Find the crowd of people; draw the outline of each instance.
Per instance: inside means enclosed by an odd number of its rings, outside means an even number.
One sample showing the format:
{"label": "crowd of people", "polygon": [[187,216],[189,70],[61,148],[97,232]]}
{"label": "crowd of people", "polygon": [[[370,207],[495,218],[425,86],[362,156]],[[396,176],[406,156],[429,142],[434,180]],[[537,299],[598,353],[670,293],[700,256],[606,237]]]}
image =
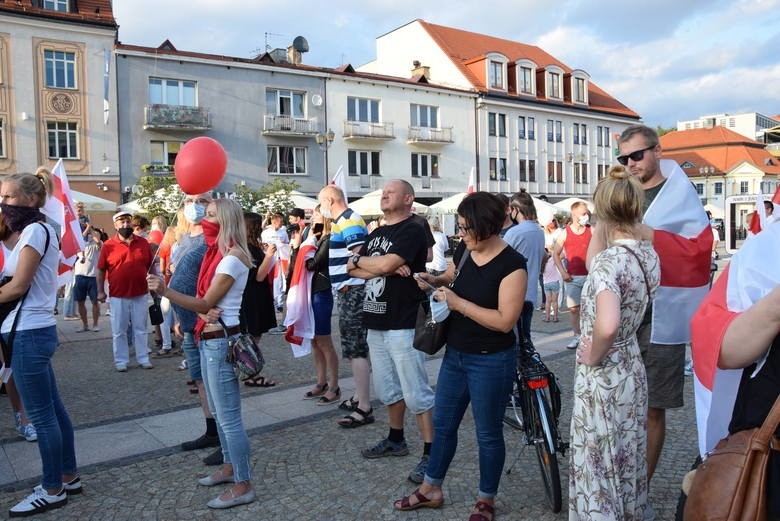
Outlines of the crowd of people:
{"label": "crowd of people", "polygon": [[[302,209],[264,217],[241,209],[233,199],[213,199],[210,193],[187,195],[172,227],[161,217],[149,223],[122,210],[112,217],[116,234],[109,238],[78,211],[86,246],[77,260],[72,293],[84,331],[99,329],[100,302],[109,301],[114,367],[119,373],[129,370],[131,344],[138,367],[152,369],[151,358],[170,356],[179,337],[193,391],[199,395],[205,433],[181,445],[183,450],[215,448],[203,461],[218,468],[197,482],[202,486],[231,485],[207,505],[217,510],[254,502],[251,447],[242,421],[240,383],[225,355],[232,339],[243,332],[261,343],[264,333],[309,331],[315,371],[313,385],[300,398],[344,410],[336,425],[352,430],[375,422],[370,390],[388,410],[387,436],[359,451],[367,459],[407,455],[406,409],[415,417],[422,453],[407,478],[419,487],[393,503],[395,510],[443,507],[444,481],[458,445],[458,430],[470,404],[478,445],[479,476],[470,521],[493,521],[505,454],[502,418],[514,382],[518,351],[532,346],[530,327],[534,309],[541,304],[544,321],[559,322],[559,299],[566,299],[573,334],[565,347],[576,350],[569,465],[569,520],[647,520],[655,516],[647,493],[664,444],[667,409],[682,407],[686,344],[691,344],[691,318],[703,333],[693,339],[696,377],[703,381],[705,368],[742,369],[733,420],[718,435],[760,424],[778,393],[778,277],[763,279],[739,309],[727,309],[720,337],[695,312],[708,290],[713,239],[709,221],[684,173],[672,162],[662,160],[657,133],[644,125],[633,125],[618,138],[619,157],[593,193],[594,211],[581,201],[572,205],[569,224],[539,224],[533,198],[523,190],[509,197],[482,192],[467,195],[457,209],[458,244],[448,262],[449,242],[437,218],[427,221],[411,212],[416,195],[411,184],[398,178],[385,184],[380,202],[382,219],[370,229],[335,185],[324,186],[308,224]],[[5,177],[0,188],[6,283],[0,290],[0,311],[7,302],[12,309],[2,322],[4,362],[13,368],[15,385],[38,440],[43,468],[41,486],[9,511],[11,516],[28,515],[65,505],[68,496],[81,491],[71,423],[56,387],[50,360],[57,343],[54,319],[58,237],[39,211],[51,193],[51,178],[46,171]],[[428,380],[424,354],[413,347],[418,304],[430,296],[449,321],[446,346],[434,391]],[[778,248],[777,225],[772,225],[746,248],[738,272],[749,272],[760,253]],[[147,348],[149,295],[160,304],[158,351]],[[349,363],[355,384],[354,395],[342,397],[339,354]],[[291,313],[285,296],[293,291],[305,293],[306,312]],[[268,388],[277,382],[262,373],[243,385]],[[336,306],[341,349],[334,345],[331,327]],[[771,479],[777,483],[779,458],[774,457]],[[712,432],[701,446],[702,454],[712,448]],[[93,306],[90,324],[85,302],[88,296]],[[710,294],[701,309],[715,305]],[[778,516],[775,501],[769,515]]]}

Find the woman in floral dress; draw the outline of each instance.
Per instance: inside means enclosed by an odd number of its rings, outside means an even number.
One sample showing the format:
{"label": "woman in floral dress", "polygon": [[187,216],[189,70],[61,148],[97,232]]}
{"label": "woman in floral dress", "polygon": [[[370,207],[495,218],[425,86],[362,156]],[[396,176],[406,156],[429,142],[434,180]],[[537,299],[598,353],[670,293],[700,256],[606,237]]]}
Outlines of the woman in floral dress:
{"label": "woman in floral dress", "polygon": [[643,319],[647,305],[659,283],[660,275],[659,261],[652,245],[652,229],[640,224],[644,193],[639,183],[621,167],[615,167],[598,184],[594,197],[598,224],[589,256],[594,255],[583,291],[581,324],[582,339],[577,351],[571,431],[569,520],[642,520],[647,497],[646,449],[647,386],[645,370],[635,334]]}

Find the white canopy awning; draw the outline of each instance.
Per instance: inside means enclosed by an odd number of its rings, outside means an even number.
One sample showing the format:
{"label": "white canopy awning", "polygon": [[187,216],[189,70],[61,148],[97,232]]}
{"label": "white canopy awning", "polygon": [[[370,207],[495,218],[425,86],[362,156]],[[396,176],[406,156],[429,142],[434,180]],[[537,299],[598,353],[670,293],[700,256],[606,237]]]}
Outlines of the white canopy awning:
{"label": "white canopy awning", "polygon": [[113,201],[74,190],[70,190],[75,203],[83,203],[87,213],[94,212],[115,212],[117,207],[117,202]]}
{"label": "white canopy awning", "polygon": [[[357,200],[349,203],[350,208],[362,216],[381,216],[383,213],[380,207],[380,202],[382,194],[382,190],[380,189],[369,193]],[[412,211],[417,214],[424,215],[427,213],[429,207],[421,203],[415,201],[412,207]]]}

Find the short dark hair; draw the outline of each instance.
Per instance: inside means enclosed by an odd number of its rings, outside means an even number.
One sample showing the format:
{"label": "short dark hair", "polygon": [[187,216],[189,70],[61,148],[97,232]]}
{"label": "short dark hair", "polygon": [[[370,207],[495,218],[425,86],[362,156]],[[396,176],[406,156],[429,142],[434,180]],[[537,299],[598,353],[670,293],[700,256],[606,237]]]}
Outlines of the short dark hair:
{"label": "short dark hair", "polygon": [[289,216],[294,216],[303,219],[305,218],[305,213],[303,209],[299,208],[296,207],[291,210],[290,209]]}
{"label": "short dark hair", "polygon": [[529,193],[522,188],[520,191],[512,195],[510,199],[510,206],[519,210],[523,215],[526,220],[534,221],[537,220],[537,213],[533,199]]}
{"label": "short dark hair", "polygon": [[621,134],[618,140],[618,144],[621,144],[631,139],[634,135],[639,134],[643,136],[647,147],[654,147],[660,144],[659,137],[657,132],[653,129],[645,125],[639,124],[635,124],[626,128]]}
{"label": "short dark hair", "polygon": [[765,210],[774,210],[774,204],[769,200],[765,200],[763,201],[765,208]]}
{"label": "short dark hair", "polygon": [[485,240],[494,235],[498,235],[502,228],[506,215],[506,206],[500,197],[490,193],[481,191],[466,195],[458,207],[457,212],[466,222],[466,226],[470,227],[475,238],[479,241]]}

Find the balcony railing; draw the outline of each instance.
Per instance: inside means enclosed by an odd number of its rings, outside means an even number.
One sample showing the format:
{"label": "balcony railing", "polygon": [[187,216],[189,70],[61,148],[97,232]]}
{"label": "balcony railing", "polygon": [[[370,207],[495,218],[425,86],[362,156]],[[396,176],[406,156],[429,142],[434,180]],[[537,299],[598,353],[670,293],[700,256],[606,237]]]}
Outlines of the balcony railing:
{"label": "balcony railing", "polygon": [[408,143],[421,143],[444,144],[453,143],[452,132],[452,127],[442,128],[421,127],[415,126],[410,126],[408,132]]}
{"label": "balcony railing", "polygon": [[354,139],[375,139],[384,140],[395,139],[393,127],[393,123],[389,122],[374,122],[344,121],[344,132],[343,136],[345,140]]}
{"label": "balcony railing", "polygon": [[317,132],[317,122],[316,118],[307,119],[284,115],[273,115],[265,114],[262,135],[297,136],[305,137],[314,136]]}
{"label": "balcony railing", "polygon": [[207,130],[211,128],[210,112],[207,108],[203,107],[184,106],[176,105],[153,104],[145,107],[144,114],[144,129],[194,130],[192,131]]}
{"label": "balcony railing", "polygon": [[174,174],[174,164],[161,164],[153,163],[151,164],[147,164],[141,165],[141,170],[147,175],[157,176],[162,177],[166,177]]}

